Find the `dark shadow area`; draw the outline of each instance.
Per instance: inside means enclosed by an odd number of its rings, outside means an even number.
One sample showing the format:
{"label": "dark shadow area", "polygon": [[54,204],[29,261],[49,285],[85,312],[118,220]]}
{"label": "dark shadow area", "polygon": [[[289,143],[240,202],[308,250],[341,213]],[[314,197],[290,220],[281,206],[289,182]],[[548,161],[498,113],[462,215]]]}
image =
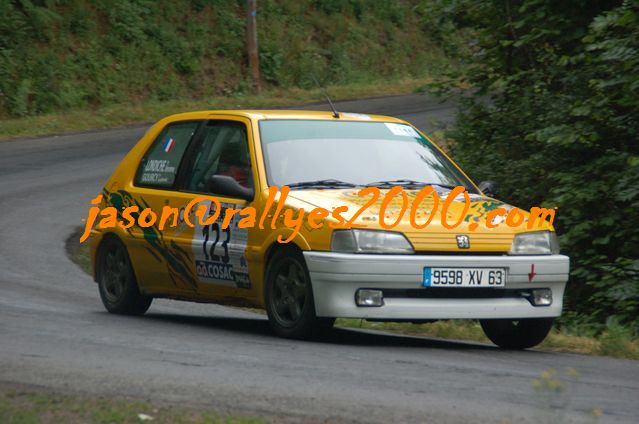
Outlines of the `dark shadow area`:
{"label": "dark shadow area", "polygon": [[[306,342],[351,346],[410,347],[418,347],[436,349],[447,349],[485,351],[497,351],[497,347],[469,342],[441,340],[423,337],[403,335],[370,330],[335,327],[324,334],[319,334]],[[143,319],[160,321],[212,329],[217,329],[253,335],[264,336],[282,340],[273,334],[266,319],[256,318],[221,317],[165,314],[161,313],[148,313]],[[297,343],[294,339],[291,343]]]}

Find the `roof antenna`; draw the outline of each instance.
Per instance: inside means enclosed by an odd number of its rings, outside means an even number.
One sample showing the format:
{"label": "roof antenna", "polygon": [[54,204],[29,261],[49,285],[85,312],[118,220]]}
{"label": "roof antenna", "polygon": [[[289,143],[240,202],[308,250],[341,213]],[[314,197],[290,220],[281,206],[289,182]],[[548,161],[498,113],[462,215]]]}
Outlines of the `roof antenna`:
{"label": "roof antenna", "polygon": [[340,115],[336,109],[327,92],[324,87],[320,84],[314,74],[312,76],[313,79],[317,85],[321,90],[330,106],[331,109],[333,113],[333,117],[339,120],[340,116]]}
{"label": "roof antenna", "polygon": [[330,98],[324,89],[322,88],[324,92],[326,99],[328,102],[332,110],[334,119],[335,118],[339,120],[340,116]]}

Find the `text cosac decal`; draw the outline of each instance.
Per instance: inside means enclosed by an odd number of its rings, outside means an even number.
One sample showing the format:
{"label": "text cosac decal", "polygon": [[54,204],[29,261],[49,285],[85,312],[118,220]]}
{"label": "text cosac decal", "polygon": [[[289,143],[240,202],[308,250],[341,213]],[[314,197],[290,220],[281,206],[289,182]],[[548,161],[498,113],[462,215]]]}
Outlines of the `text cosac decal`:
{"label": "text cosac decal", "polygon": [[[222,223],[224,215],[220,214],[215,222],[203,226],[198,219],[195,226],[192,246],[197,276],[200,282],[217,284],[241,288],[250,288],[250,281],[248,271],[248,265],[245,255],[248,236],[248,228],[238,228],[239,217],[234,217],[229,225],[223,228]],[[216,203],[208,202],[209,216],[215,214]],[[234,205],[222,203],[220,208],[225,209]]]}

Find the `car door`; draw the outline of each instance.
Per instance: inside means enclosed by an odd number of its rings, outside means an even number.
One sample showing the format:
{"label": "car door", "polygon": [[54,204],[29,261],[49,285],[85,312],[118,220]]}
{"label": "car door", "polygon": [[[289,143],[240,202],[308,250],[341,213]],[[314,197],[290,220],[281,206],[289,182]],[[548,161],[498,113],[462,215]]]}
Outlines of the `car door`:
{"label": "car door", "polygon": [[[180,190],[192,200],[198,196],[205,195],[217,198],[220,203],[220,214],[214,222],[203,225],[196,216],[190,217],[194,227],[191,231],[175,232],[174,238],[177,245],[191,252],[194,270],[198,284],[198,293],[207,297],[243,297],[250,293],[252,285],[249,277],[246,253],[248,238],[248,228],[238,228],[241,215],[235,214],[225,226],[226,208],[239,210],[249,205],[247,200],[230,196],[226,193],[218,191],[211,184],[211,176],[223,175],[231,178],[244,188],[252,190],[255,186],[255,176],[251,164],[248,133],[249,129],[249,121],[245,118],[228,116],[223,118],[209,120],[201,129],[185,161],[184,173],[180,177]],[[198,204],[208,208],[209,216],[215,214],[217,207],[214,202],[205,201]]]}

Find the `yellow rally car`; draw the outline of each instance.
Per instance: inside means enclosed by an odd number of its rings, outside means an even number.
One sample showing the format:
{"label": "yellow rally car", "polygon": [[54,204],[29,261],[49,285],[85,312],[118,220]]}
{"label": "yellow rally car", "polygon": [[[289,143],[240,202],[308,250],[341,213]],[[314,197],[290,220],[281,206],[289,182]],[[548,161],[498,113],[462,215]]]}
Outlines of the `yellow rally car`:
{"label": "yellow rally car", "polygon": [[[114,228],[93,228],[90,234],[90,247],[95,279],[105,308],[112,313],[143,314],[155,297],[265,308],[276,335],[301,338],[332,326],[336,317],[391,321],[425,322],[442,319],[479,319],[487,336],[501,348],[528,348],[541,342],[550,330],[554,317],[560,316],[569,267],[568,257],[559,254],[554,229],[546,222],[533,229],[500,225],[489,228],[483,223],[491,210],[513,208],[486,195],[444,153],[410,124],[392,117],[342,113],[289,111],[205,111],[174,115],[161,120],[150,129],[124,159],[103,188],[101,208],[113,207],[121,215],[132,205],[161,214],[164,208],[177,210],[174,223],[162,229],[140,213]],[[213,222],[204,222],[184,212],[189,202],[202,195],[214,196],[222,207],[245,211],[255,207],[258,222],[251,228],[240,223],[246,216],[237,212],[224,224],[225,213]],[[470,202],[450,201],[444,217],[462,224],[453,229],[443,225],[440,208],[428,226],[421,225],[434,208],[434,195],[420,200],[421,209],[411,215],[402,209],[408,199],[411,203],[424,187],[432,187],[443,202],[454,186],[465,186]],[[329,211],[293,225],[285,222],[283,210],[307,213],[319,207]],[[378,187],[382,196],[360,196],[360,189]],[[404,192],[385,202],[385,194],[399,186]],[[289,186],[291,192],[273,194],[273,187]],[[339,228],[344,219],[358,224],[352,229]],[[211,215],[218,206],[211,201],[203,203]]]}

